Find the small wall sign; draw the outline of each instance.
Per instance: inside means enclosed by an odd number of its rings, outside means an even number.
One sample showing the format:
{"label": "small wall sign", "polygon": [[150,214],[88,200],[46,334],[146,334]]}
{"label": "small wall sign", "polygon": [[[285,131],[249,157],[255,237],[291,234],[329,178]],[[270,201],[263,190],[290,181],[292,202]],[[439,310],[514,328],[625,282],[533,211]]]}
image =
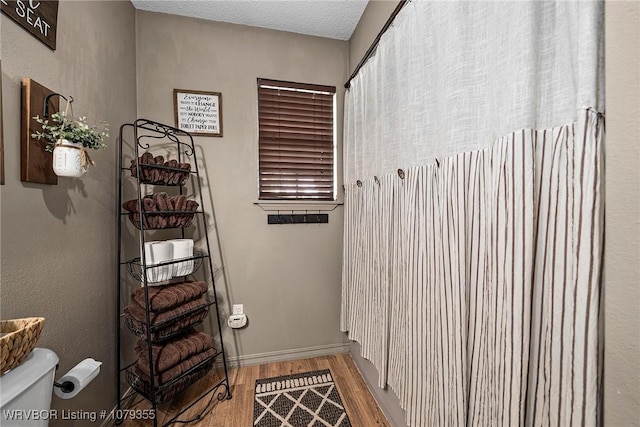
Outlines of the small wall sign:
{"label": "small wall sign", "polygon": [[49,0],[45,1],[31,0],[19,0],[15,1],[7,0],[0,0],[0,10],[31,34],[53,50],[56,49],[57,19],[58,11],[58,0]]}
{"label": "small wall sign", "polygon": [[220,92],[197,91],[193,90],[174,89],[174,108],[176,127],[197,136],[203,136],[222,137],[222,97]]}

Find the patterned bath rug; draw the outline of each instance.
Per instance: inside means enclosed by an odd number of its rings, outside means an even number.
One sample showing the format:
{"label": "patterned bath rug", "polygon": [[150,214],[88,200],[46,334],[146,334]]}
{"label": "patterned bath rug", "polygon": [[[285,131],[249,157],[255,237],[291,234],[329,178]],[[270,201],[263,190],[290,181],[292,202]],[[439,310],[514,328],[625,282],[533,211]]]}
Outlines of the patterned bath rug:
{"label": "patterned bath rug", "polygon": [[332,377],[331,371],[328,369],[257,380],[254,397],[254,426],[261,427],[352,427]]}

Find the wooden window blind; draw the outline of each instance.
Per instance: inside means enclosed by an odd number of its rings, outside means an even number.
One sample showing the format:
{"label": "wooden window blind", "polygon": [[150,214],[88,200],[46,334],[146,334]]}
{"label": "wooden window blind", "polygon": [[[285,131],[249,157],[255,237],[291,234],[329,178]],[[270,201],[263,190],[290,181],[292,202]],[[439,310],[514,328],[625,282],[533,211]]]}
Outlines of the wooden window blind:
{"label": "wooden window blind", "polygon": [[335,87],[258,79],[259,159],[259,199],[286,200],[334,200],[334,103]]}

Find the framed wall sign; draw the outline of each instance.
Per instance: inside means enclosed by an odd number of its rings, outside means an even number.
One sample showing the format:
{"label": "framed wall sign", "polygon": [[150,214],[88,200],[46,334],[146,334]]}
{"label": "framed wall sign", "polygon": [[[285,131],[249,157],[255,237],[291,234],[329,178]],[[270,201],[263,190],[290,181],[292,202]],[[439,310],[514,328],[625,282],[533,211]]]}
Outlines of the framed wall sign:
{"label": "framed wall sign", "polygon": [[174,110],[176,127],[193,135],[200,136],[222,137],[222,97],[220,92],[213,92],[190,90],[174,89]]}

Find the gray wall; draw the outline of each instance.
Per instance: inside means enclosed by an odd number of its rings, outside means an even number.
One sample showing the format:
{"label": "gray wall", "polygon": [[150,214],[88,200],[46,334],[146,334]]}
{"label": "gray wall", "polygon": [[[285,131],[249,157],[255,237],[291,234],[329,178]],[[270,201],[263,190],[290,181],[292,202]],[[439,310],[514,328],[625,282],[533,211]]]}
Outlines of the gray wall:
{"label": "gray wall", "polygon": [[[115,334],[115,249],[116,139],[118,126],[136,115],[134,11],[130,2],[93,1],[89,2],[61,1],[59,7],[57,50],[52,51],[2,14],[2,70],[6,183],[1,189],[1,268],[2,272],[1,307],[3,319],[33,316],[46,317],[46,324],[38,346],[53,349],[60,358],[60,375],[84,358],[93,357],[104,362],[100,376],[74,399],[65,401],[53,396],[53,408],[93,410],[112,408],[115,403]],[[112,126],[107,149],[90,154],[97,164],[81,179],[60,178],[57,186],[27,184],[20,182],[20,82],[23,77],[29,77],[55,91],[74,96],[74,113],[88,117],[90,122],[105,120]],[[67,421],[53,425],[86,425],[86,421]]]}
{"label": "gray wall", "polygon": [[329,214],[329,224],[267,226],[267,213],[254,204],[258,196],[257,114],[257,77],[336,86],[338,91],[338,150],[341,151],[342,107],[348,60],[348,42],[141,11],[136,12],[138,116],[170,124],[174,123],[173,88],[222,92],[223,138],[195,137],[199,159],[206,167],[204,187],[206,210],[215,213],[215,218],[209,218],[211,233],[218,232],[222,258],[216,264],[224,263],[224,276],[216,283],[221,297],[221,314],[226,317],[232,303],[243,303],[249,319],[248,327],[234,332],[225,326],[227,350],[230,355],[249,358],[313,347],[344,345],[345,339],[339,328],[343,212],[341,206]]}
{"label": "gray wall", "polygon": [[606,48],[606,196],[605,297],[605,377],[604,394],[605,426],[638,426],[640,417],[640,79],[640,3],[607,1],[605,5]]}

